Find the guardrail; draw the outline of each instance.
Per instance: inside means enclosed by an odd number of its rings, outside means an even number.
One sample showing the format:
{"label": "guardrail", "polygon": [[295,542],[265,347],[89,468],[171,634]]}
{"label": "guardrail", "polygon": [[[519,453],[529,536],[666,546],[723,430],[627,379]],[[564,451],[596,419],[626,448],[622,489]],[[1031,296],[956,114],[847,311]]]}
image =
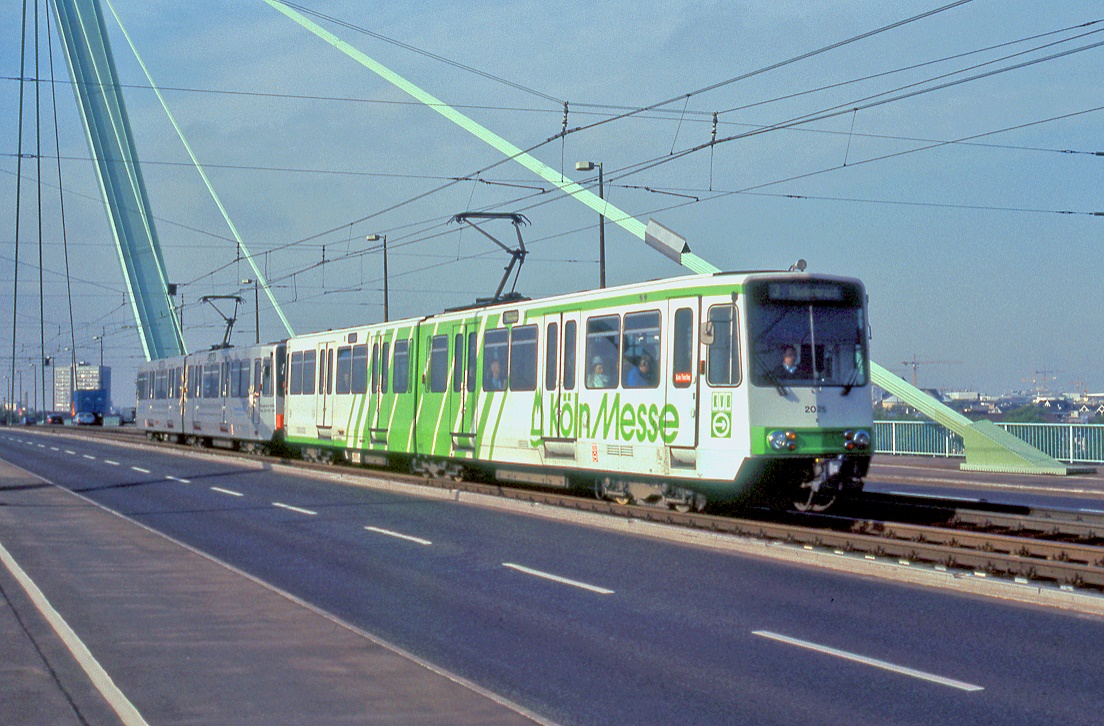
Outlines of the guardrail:
{"label": "guardrail", "polygon": [[[1001,423],[997,423],[1000,427],[1054,458],[1069,463],[1104,463],[1104,424]],[[952,457],[965,455],[962,438],[938,423],[927,421],[875,421],[873,434],[876,453]]]}

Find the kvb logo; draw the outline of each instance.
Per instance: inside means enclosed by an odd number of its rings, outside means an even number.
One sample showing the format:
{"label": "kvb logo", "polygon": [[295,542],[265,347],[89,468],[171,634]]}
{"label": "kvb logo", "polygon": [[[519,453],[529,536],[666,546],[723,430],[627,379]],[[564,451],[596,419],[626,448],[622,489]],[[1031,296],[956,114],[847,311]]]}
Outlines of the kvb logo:
{"label": "kvb logo", "polygon": [[730,438],[732,431],[732,394],[728,392],[714,392],[712,395],[711,434],[713,438]]}

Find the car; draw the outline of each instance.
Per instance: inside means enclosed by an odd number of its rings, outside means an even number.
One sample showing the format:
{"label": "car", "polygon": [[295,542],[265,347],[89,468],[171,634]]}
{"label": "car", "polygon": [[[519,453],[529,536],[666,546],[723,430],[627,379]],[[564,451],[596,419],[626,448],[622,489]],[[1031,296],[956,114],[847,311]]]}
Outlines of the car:
{"label": "car", "polygon": [[97,421],[95,414],[87,412],[80,412],[75,415],[73,420],[76,425],[95,425]]}
{"label": "car", "polygon": [[64,416],[61,414],[54,413],[47,415],[46,419],[46,423],[50,425],[64,425]]}

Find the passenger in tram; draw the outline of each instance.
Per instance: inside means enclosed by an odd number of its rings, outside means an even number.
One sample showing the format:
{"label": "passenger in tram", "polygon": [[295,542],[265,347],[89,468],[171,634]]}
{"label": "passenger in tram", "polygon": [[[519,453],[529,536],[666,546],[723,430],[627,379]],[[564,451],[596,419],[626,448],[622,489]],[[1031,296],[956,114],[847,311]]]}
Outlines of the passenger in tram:
{"label": "passenger in tram", "polygon": [[638,359],[637,364],[630,369],[626,376],[624,385],[628,388],[647,388],[655,386],[655,368],[652,356],[645,352]]}
{"label": "passenger in tram", "polygon": [[587,386],[590,388],[610,388],[610,380],[604,369],[604,364],[601,357],[595,356],[592,361],[591,369],[588,375]]}
{"label": "passenger in tram", "polygon": [[486,390],[499,391],[505,390],[506,386],[506,382],[502,362],[497,358],[493,358],[489,364],[489,376],[486,382]]}

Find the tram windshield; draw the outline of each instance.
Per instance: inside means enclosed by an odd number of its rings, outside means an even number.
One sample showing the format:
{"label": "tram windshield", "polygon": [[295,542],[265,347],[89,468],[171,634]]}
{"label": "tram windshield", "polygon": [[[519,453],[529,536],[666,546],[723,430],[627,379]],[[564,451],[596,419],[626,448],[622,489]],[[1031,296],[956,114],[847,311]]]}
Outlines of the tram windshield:
{"label": "tram windshield", "polygon": [[846,394],[852,387],[865,385],[868,377],[868,365],[862,288],[854,283],[824,280],[763,280],[748,283],[748,321],[751,356],[751,376],[753,384],[763,387],[775,387],[783,394],[788,387],[832,386],[843,387]]}

